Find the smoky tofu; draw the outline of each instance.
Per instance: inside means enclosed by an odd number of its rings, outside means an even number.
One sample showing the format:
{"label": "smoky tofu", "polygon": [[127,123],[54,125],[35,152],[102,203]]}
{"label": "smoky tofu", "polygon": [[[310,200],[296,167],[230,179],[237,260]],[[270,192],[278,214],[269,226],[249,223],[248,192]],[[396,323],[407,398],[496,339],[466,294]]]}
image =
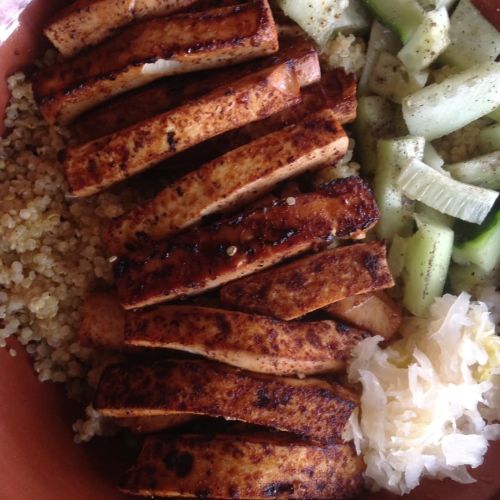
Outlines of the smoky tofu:
{"label": "smoky tofu", "polygon": [[286,258],[294,256],[312,249],[325,247],[336,237],[345,239],[362,237],[378,220],[379,213],[371,191],[365,182],[357,176],[323,185],[314,192],[299,195],[291,199],[286,199],[232,216],[207,225],[197,226],[171,238],[156,242],[145,243],[142,247],[119,258],[114,265],[115,280],[120,301],[126,309],[135,309],[185,296],[198,294],[277,263]]}
{"label": "smoky tofu", "polygon": [[252,276],[230,283],[221,289],[221,299],[224,306],[244,311],[271,316],[285,320],[292,320],[333,303],[351,296],[392,287],[394,283],[387,264],[385,243],[377,241],[368,243],[363,243],[327,250]]}
{"label": "smoky tofu", "polygon": [[49,123],[67,124],[83,112],[114,96],[164,77],[234,64],[273,53],[279,49],[276,27],[267,0],[254,0],[242,4],[196,12],[189,12],[163,18],[155,18],[130,26],[102,44],[78,55],[74,58],[40,71],[33,79],[33,91],[42,113]]}
{"label": "smoky tofu", "polygon": [[110,292],[95,292],[88,295],[85,299],[83,306],[83,318],[79,332],[79,341],[82,346],[106,350],[119,351],[123,350],[127,347],[124,342],[125,314],[116,295]]}
{"label": "smoky tofu", "polygon": [[212,92],[160,115],[115,133],[79,146],[68,148],[62,156],[65,171],[71,194],[75,196],[88,196],[149,168],[163,159],[170,157],[197,144],[231,129],[268,116],[300,101],[300,90],[293,68],[283,64],[262,71],[218,88]]}
{"label": "smoky tofu", "polygon": [[321,73],[318,55],[313,43],[303,37],[280,37],[280,50],[276,54],[234,66],[163,79],[147,86],[119,96],[79,117],[72,126],[80,142],[86,142],[109,134],[169,110],[190,98],[196,97],[226,83],[271,66],[284,63],[292,65],[301,88],[320,81]]}
{"label": "smoky tofu", "polygon": [[363,490],[363,473],[365,468],[362,458],[357,456],[352,444],[336,443],[321,447],[288,437],[281,439],[274,435],[262,435],[222,435],[210,436],[192,435],[156,437],[148,438],[135,464],[126,473],[119,486],[123,492],[141,496],[214,498],[225,499],[261,499],[278,498],[301,499],[311,498],[320,499],[351,499]]}
{"label": "smoky tofu", "polygon": [[58,12],[44,28],[44,33],[56,48],[66,57],[72,56],[84,48],[98,44],[111,36],[119,29],[128,24],[141,19],[157,16],[166,16],[194,4],[198,0],[138,0],[134,1],[126,0],[77,0],[64,9]]}
{"label": "smoky tofu", "polygon": [[163,416],[143,417],[117,418],[112,420],[120,427],[125,428],[136,434],[149,434],[170,429],[192,422],[197,417],[187,414],[172,414]]}
{"label": "smoky tofu", "polygon": [[318,167],[325,163],[337,161],[347,153],[348,138],[341,126],[337,123],[331,110],[325,110],[311,115],[301,122],[265,136],[229,152],[170,184],[147,203],[134,207],[127,213],[112,222],[103,234],[105,244],[110,254],[123,254],[127,248],[140,245],[145,238],[157,241],[195,224],[208,215],[242,206],[268,192],[278,183]]}
{"label": "smoky tofu", "polygon": [[184,351],[251,371],[278,375],[311,374],[343,370],[353,348],[370,334],[361,330],[331,321],[301,322],[285,322],[262,316],[202,307],[173,305],[161,306],[148,310],[127,313],[125,329],[125,343],[131,346],[138,347],[174,349]]}
{"label": "smoky tofu", "polygon": [[387,340],[394,336],[401,326],[402,320],[402,312],[400,306],[383,292],[373,292],[346,298],[342,300],[329,305],[324,309],[327,313],[334,317],[371,332],[372,334],[381,336]]}
{"label": "smoky tofu", "polygon": [[96,392],[95,406],[104,417],[135,417],[158,416],[181,413],[196,414],[235,420],[290,432],[319,443],[329,443],[338,441],[351,414],[358,404],[357,395],[341,385],[314,378],[301,379],[266,375],[239,370],[229,366],[205,361],[171,361],[111,365],[103,373]]}

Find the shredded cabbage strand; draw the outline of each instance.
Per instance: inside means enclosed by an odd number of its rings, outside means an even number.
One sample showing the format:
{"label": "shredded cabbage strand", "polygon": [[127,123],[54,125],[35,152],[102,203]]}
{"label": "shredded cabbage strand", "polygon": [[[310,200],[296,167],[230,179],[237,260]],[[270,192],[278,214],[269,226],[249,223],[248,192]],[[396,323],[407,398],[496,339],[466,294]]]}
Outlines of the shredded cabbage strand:
{"label": "shredded cabbage strand", "polygon": [[[500,424],[490,423],[500,419],[500,338],[495,333],[495,327],[485,303],[471,301],[469,294],[463,293],[459,296],[447,295],[434,301],[429,319],[410,318],[404,325],[402,338],[384,350],[378,345],[384,340],[380,337],[367,338],[355,348],[348,372],[350,382],[362,384],[360,411],[356,410],[350,419],[345,438],[354,440],[358,454],[362,453],[367,466],[365,475],[372,489],[384,488],[398,494],[408,493],[419,484],[421,477],[450,478],[463,483],[475,482],[466,466],[476,467],[481,464],[488,445],[488,440],[500,439]],[[496,293],[496,304],[500,296]]]}

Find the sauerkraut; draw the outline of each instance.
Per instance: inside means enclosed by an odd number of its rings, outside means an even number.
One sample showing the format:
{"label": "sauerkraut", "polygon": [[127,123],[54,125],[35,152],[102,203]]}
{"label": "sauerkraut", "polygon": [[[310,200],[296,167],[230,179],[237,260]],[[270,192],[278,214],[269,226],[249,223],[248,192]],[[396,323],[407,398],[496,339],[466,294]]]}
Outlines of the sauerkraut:
{"label": "sauerkraut", "polygon": [[[373,489],[384,488],[398,494],[407,493],[419,484],[421,477],[450,478],[463,483],[474,482],[466,466],[476,467],[481,464],[488,445],[488,440],[500,439],[500,425],[493,422],[500,419],[500,338],[495,333],[495,326],[485,303],[472,301],[468,294],[463,293],[459,296],[447,295],[434,301],[429,319],[412,318],[405,322],[402,339],[384,349],[379,344],[384,340],[380,337],[368,338],[357,346],[348,373],[350,382],[362,384],[360,412],[356,411],[351,418],[345,437],[354,441],[358,453],[362,453],[367,466],[366,479]],[[494,300],[498,303],[498,292]]]}

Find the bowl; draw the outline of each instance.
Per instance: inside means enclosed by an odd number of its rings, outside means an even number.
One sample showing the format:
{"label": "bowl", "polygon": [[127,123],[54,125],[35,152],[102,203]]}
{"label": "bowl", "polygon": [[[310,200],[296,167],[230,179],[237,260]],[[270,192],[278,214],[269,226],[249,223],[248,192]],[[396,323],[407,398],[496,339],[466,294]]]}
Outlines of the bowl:
{"label": "bowl", "polygon": [[[0,483],[0,500],[123,500],[133,498],[120,494],[115,487],[118,477],[128,464],[129,457],[121,442],[112,439],[96,438],[89,445],[74,444],[71,425],[82,410],[66,398],[63,387],[50,383],[40,383],[22,346],[11,340],[7,349],[0,349],[0,468],[4,478]],[[63,0],[3,0],[0,16],[0,130],[3,131],[3,111],[9,96],[4,78],[16,70],[29,68],[30,63],[49,45],[41,36],[41,27],[56,9],[68,2]],[[500,476],[497,465],[500,460],[500,442],[491,444],[484,465],[471,473],[479,480],[470,486],[448,481],[427,481],[405,498],[413,500],[492,500],[500,497]],[[361,498],[382,500],[396,497],[383,492],[374,494],[364,493]],[[16,350],[16,356],[9,355],[9,348]]]}

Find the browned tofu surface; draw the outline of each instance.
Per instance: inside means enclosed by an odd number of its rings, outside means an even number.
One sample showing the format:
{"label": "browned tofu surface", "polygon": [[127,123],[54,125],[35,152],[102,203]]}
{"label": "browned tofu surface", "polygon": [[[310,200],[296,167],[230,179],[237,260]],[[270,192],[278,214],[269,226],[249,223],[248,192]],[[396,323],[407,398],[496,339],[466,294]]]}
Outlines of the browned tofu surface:
{"label": "browned tofu surface", "polygon": [[250,371],[280,375],[310,374],[343,370],[350,355],[351,351],[368,333],[333,321],[301,322],[284,322],[262,316],[202,307],[175,306],[162,306],[149,310],[127,313],[125,329],[125,341],[128,345],[152,348],[163,348],[174,349],[196,354]]}
{"label": "browned tofu surface", "polygon": [[285,320],[294,319],[332,303],[354,295],[391,287],[394,283],[386,259],[386,250],[384,242],[376,242],[357,244],[325,251],[234,282],[227,285],[221,290],[221,299],[224,306],[244,311],[272,316]]}
{"label": "browned tofu surface", "polygon": [[325,307],[325,311],[332,316],[356,326],[369,331],[375,335],[379,335],[388,341],[399,329],[402,322],[402,312],[400,306],[383,292],[372,292],[368,293],[349,297]]}
{"label": "browned tofu surface", "polygon": [[123,256],[115,262],[115,280],[121,304],[128,309],[138,308],[183,296],[198,294],[277,263],[286,258],[294,256],[316,247],[321,248],[331,242],[334,236],[341,238],[356,238],[362,235],[378,221],[379,213],[371,191],[365,182],[357,176],[324,185],[315,192],[296,196],[293,200],[283,200],[223,219],[210,225],[197,226],[169,239],[144,244],[141,248]]}
{"label": "browned tofu surface", "polygon": [[110,37],[120,28],[136,20],[156,16],[165,16],[194,4],[198,0],[77,0],[61,11],[45,26],[44,33],[58,50],[66,57],[72,56],[85,47],[95,45]]}
{"label": "browned tofu surface", "polygon": [[115,350],[120,351],[127,347],[124,342],[125,314],[116,296],[110,292],[95,292],[88,295],[85,300],[83,306],[83,318],[79,332],[79,341],[82,346],[107,350]]}
{"label": "browned tofu surface", "polygon": [[190,435],[175,437],[148,437],[135,465],[128,470],[120,485],[122,491],[142,496],[216,498],[225,499],[260,499],[279,498],[302,499],[308,498],[323,499],[345,499],[352,498],[362,491],[364,464],[362,458],[358,457],[350,444],[338,443],[320,447],[290,438],[282,439],[270,435],[244,436],[220,435],[211,437]]}
{"label": "browned tofu surface", "polygon": [[63,156],[64,168],[71,193],[75,196],[88,196],[138,173],[165,159],[219,134],[231,129],[268,116],[298,102],[300,98],[300,90],[293,70],[288,65],[282,64],[262,71],[216,89],[210,93],[167,112],[118,132],[79,146],[68,148]]}
{"label": "browned tofu surface", "polygon": [[71,126],[82,143],[117,131],[178,106],[188,99],[198,96],[226,83],[271,66],[287,62],[293,66],[299,85],[304,87],[320,81],[321,71],[317,52],[312,42],[301,36],[299,37],[280,37],[280,50],[276,54],[237,65],[224,68],[168,78],[151,84],[147,86],[117,97],[111,101],[83,115]]}
{"label": "browned tofu surface", "polygon": [[344,427],[357,404],[357,397],[354,393],[339,385],[315,378],[300,379],[265,375],[239,370],[226,365],[202,361],[188,361],[184,360],[112,365],[105,370],[100,380],[95,400],[95,406],[102,415],[112,417],[138,417],[168,415],[174,413],[198,414],[252,423],[294,433],[317,442],[328,443],[340,439]]}
{"label": "browned tofu surface", "polygon": [[45,118],[51,123],[57,122],[66,124],[85,111],[114,96],[166,76],[185,73],[234,64],[276,52],[278,48],[277,30],[267,0],[253,0],[244,4],[198,12],[183,13],[169,17],[150,19],[127,28],[99,46],[86,51],[72,59],[40,71],[33,80],[33,88],[36,99]]}
{"label": "browned tofu surface", "polygon": [[112,420],[120,427],[128,429],[132,432],[138,434],[147,434],[154,433],[179,426],[192,421],[197,417],[187,414],[173,414],[164,416],[142,417],[118,418]]}
{"label": "browned tofu surface", "polygon": [[122,255],[127,247],[139,245],[146,238],[157,241],[195,224],[208,215],[244,205],[271,190],[277,183],[327,163],[337,161],[347,153],[348,138],[341,126],[333,119],[334,113],[330,110],[324,110],[310,116],[301,122],[265,136],[229,152],[170,184],[145,204],[136,206],[121,217],[113,221],[103,234],[105,244],[110,254]]}

